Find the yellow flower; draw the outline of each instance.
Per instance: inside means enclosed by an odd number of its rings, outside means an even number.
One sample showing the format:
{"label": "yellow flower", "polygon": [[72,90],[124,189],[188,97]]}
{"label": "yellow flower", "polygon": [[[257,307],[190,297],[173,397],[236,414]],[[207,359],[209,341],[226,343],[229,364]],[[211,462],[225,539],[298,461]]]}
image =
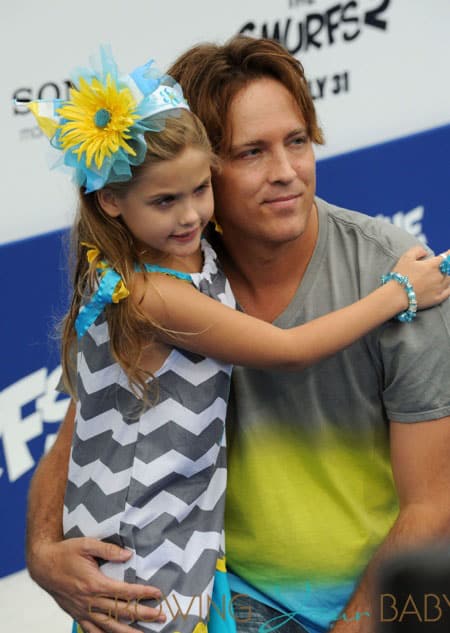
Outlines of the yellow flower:
{"label": "yellow flower", "polygon": [[89,264],[91,264],[100,254],[100,252],[98,248],[94,245],[90,244],[86,242],[81,242],[81,245],[86,247],[88,249],[86,255]]}
{"label": "yellow flower", "polygon": [[127,87],[119,89],[108,73],[106,80],[106,85],[94,78],[90,84],[84,79],[80,78],[79,89],[70,89],[70,102],[60,108],[58,114],[67,121],[61,125],[61,132],[59,140],[64,151],[79,146],[73,152],[78,155],[78,160],[85,152],[88,169],[93,159],[98,170],[102,167],[104,159],[117,152],[120,147],[128,154],[136,155],[135,150],[125,141],[133,137],[128,132],[139,116],[135,114],[137,104],[131,92]]}
{"label": "yellow flower", "polygon": [[[111,296],[113,303],[118,303],[129,296],[130,292],[125,285],[122,279],[120,279],[114,289]],[[86,255],[89,264],[91,264],[97,259],[100,254],[100,250],[94,245],[84,242],[80,244],[88,249]],[[105,275],[107,271],[111,269],[105,261],[96,261],[96,267],[98,271],[103,270],[101,276]]]}

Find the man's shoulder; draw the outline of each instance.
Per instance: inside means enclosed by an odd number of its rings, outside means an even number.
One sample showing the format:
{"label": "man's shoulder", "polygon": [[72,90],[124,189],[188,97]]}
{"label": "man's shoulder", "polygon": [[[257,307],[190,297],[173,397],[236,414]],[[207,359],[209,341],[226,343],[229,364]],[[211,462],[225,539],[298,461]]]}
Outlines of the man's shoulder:
{"label": "man's shoulder", "polygon": [[396,259],[406,250],[412,246],[420,243],[413,235],[397,227],[385,219],[374,217],[362,212],[341,207],[317,198],[316,202],[321,216],[327,219],[330,240],[336,239],[338,235],[342,239],[345,246],[349,248],[352,244],[360,246],[362,242],[366,249],[387,257]]}

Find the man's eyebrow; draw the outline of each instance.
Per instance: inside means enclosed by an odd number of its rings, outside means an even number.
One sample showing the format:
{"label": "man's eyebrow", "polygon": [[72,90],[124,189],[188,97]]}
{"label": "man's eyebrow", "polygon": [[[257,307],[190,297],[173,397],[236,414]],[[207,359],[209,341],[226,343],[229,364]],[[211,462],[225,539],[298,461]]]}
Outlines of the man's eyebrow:
{"label": "man's eyebrow", "polygon": [[305,126],[301,126],[301,127],[295,129],[288,133],[286,137],[287,139],[300,134],[306,134],[307,132],[307,130]]}
{"label": "man's eyebrow", "polygon": [[230,149],[231,151],[235,151],[238,149],[243,149],[247,147],[254,146],[260,146],[266,143],[267,142],[261,139],[254,139],[256,140],[251,140],[236,144],[232,145]]}

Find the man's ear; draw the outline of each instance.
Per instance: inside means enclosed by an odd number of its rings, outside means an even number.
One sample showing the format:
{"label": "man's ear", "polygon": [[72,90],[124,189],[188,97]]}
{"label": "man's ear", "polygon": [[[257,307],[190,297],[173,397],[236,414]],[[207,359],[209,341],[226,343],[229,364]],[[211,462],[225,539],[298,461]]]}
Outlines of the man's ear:
{"label": "man's ear", "polygon": [[111,217],[116,217],[120,216],[121,212],[121,207],[119,198],[115,195],[113,191],[107,187],[106,187],[96,192],[97,200],[99,206],[105,213]]}

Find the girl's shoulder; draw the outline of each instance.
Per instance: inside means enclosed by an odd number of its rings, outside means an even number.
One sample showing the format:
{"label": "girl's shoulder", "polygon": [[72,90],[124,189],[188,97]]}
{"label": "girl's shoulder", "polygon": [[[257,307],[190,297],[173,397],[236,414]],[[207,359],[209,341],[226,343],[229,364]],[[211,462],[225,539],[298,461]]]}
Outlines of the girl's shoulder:
{"label": "girl's shoulder", "polygon": [[172,328],[171,324],[175,314],[184,314],[188,311],[193,312],[197,305],[205,306],[203,301],[199,301],[201,295],[205,295],[230,307],[235,308],[235,301],[228,283],[219,265],[216,253],[208,241],[202,238],[201,246],[203,254],[203,263],[201,272],[191,273],[152,265],[147,267],[146,272],[137,272],[133,281],[132,298],[152,320],[161,324],[165,327]]}

